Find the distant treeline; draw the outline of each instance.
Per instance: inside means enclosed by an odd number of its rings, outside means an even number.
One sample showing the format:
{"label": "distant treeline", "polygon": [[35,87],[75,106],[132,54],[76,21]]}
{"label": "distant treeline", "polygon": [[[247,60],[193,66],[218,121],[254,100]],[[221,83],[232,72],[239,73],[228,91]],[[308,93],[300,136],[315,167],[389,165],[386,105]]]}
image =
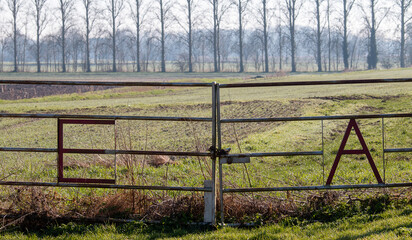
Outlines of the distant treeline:
{"label": "distant treeline", "polygon": [[[412,30],[410,22],[412,15],[410,11],[412,0],[369,1],[350,0],[134,0],[0,0],[1,6],[0,11],[6,20],[0,27],[0,71],[29,72],[91,72],[95,71],[162,72],[223,72],[332,71],[401,67],[412,65]],[[395,27],[390,32],[381,30],[384,24]]]}

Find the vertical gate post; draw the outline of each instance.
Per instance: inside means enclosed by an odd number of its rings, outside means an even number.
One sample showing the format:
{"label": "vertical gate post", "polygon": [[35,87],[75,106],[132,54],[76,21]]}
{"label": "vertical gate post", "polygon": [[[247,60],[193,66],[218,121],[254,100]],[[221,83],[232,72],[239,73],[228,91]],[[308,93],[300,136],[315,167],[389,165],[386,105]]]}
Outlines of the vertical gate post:
{"label": "vertical gate post", "polygon": [[[213,82],[212,89],[212,144],[211,149],[212,157],[211,155],[212,161],[212,178],[211,185],[212,188],[210,204],[207,203],[207,201],[206,194],[204,199],[205,203],[205,213],[204,217],[205,217],[204,221],[207,222],[211,222],[213,226],[214,225],[216,224],[216,157],[217,159],[216,152],[216,113],[216,82]],[[207,183],[207,181],[206,180],[205,183],[205,188]],[[206,219],[207,216],[210,219]],[[207,205],[212,205],[210,206]]]}
{"label": "vertical gate post", "polygon": [[[204,222],[206,223],[210,223],[214,224],[215,220],[215,211],[214,213],[215,205],[215,197],[212,196],[216,195],[212,192],[204,192]],[[211,180],[205,180],[204,183],[204,187],[207,188],[212,188],[213,190],[213,181]]]}
{"label": "vertical gate post", "polygon": [[[216,99],[217,97],[217,104],[216,102],[217,108],[217,136],[218,144],[217,142],[218,148],[218,152],[220,152],[222,148],[222,142],[221,138],[222,134],[221,129],[221,115],[220,94],[220,84],[217,84],[217,94]],[[219,181],[220,211],[220,219],[222,226],[224,223],[224,212],[223,183],[223,168],[222,166],[220,156],[219,159]]]}

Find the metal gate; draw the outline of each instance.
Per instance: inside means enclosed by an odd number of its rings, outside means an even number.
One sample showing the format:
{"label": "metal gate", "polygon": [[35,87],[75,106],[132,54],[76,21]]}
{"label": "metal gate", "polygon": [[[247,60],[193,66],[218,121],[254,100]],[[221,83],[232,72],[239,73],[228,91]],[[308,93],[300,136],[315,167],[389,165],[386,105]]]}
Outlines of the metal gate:
{"label": "metal gate", "polygon": [[[382,119],[382,137],[383,165],[385,169],[385,154],[404,152],[412,152],[412,148],[394,148],[390,149],[385,147],[385,119],[394,118],[412,118],[412,113],[395,114],[335,116],[301,117],[267,118],[253,118],[221,119],[221,100],[220,89],[237,88],[297,86],[330,85],[363,84],[390,83],[411,83],[412,79],[375,79],[371,80],[312,81],[228,84],[208,83],[178,83],[156,82],[110,82],[76,81],[34,81],[0,80],[0,84],[28,85],[103,86],[123,87],[130,86],[181,87],[211,88],[211,113],[209,118],[189,117],[126,116],[114,115],[78,115],[56,114],[32,114],[0,113],[0,118],[26,118],[55,119],[58,133],[57,148],[12,148],[0,147],[0,152],[20,152],[53,153],[58,155],[58,175],[55,182],[24,182],[0,181],[0,185],[17,186],[71,187],[155,190],[188,191],[205,192],[205,221],[215,224],[216,202],[216,196],[219,195],[221,210],[220,222],[224,223],[224,208],[223,195],[228,193],[279,191],[327,190],[336,189],[380,188],[412,186],[412,183],[385,183],[385,170],[382,177],[377,169],[357,123],[358,119]],[[210,157],[212,164],[212,175],[209,183],[202,187],[176,187],[156,186],[116,185],[116,179],[91,179],[65,178],[63,171],[63,157],[64,153],[103,154],[118,155],[122,154],[141,155],[195,156]],[[205,122],[211,125],[211,141],[209,151],[201,152],[121,150],[113,149],[100,149],[96,150],[84,149],[66,149],[63,145],[63,129],[65,124],[91,124],[116,125],[116,120],[192,122]],[[224,176],[223,165],[235,163],[249,163],[251,158],[262,157],[295,156],[319,156],[324,160],[324,121],[345,120],[349,121],[344,138],[328,178],[322,185],[312,186],[267,187],[263,188],[228,188],[224,186],[223,178]],[[222,125],[233,123],[268,122],[295,122],[298,121],[317,121],[322,132],[321,136],[322,142],[320,151],[274,152],[261,152],[242,154],[230,154],[222,148]],[[332,181],[341,156],[350,154],[359,154],[366,155],[377,181],[377,184],[353,185],[333,185]],[[351,129],[355,130],[362,148],[358,150],[348,150],[344,148]],[[216,177],[216,161],[219,157],[219,181]]]}
{"label": "metal gate", "polygon": [[[396,153],[403,153],[412,152],[412,148],[386,148],[385,143],[385,119],[393,118],[412,118],[412,113],[398,114],[355,115],[341,116],[296,117],[272,118],[255,118],[221,119],[221,102],[220,89],[241,88],[266,87],[299,86],[330,85],[353,84],[391,83],[400,82],[411,82],[411,79],[377,79],[373,80],[357,80],[323,81],[290,82],[268,83],[221,84],[217,84],[217,128],[219,160],[219,180],[220,218],[221,223],[224,224],[224,194],[229,193],[264,192],[293,191],[327,190],[348,189],[408,187],[412,186],[412,182],[400,183],[385,183],[386,161],[385,154]],[[243,188],[231,188],[225,187],[223,179],[225,174],[223,168],[223,164],[230,164],[241,163],[246,164],[251,162],[251,158],[262,157],[303,156],[318,156],[322,158],[323,174],[325,176],[324,122],[333,120],[345,120],[349,121],[342,141],[333,165],[328,176],[327,180],[323,177],[323,184],[316,186],[291,186],[283,187]],[[297,121],[317,121],[321,130],[321,151],[287,152],[259,152],[240,154],[228,154],[222,147],[222,125],[232,123],[293,122]],[[373,173],[376,178],[376,184],[337,185],[333,185],[332,181],[340,159],[344,155],[366,155]],[[383,180],[377,168],[357,123],[358,119],[381,119],[381,123],[383,166]],[[353,128],[355,131],[362,149],[352,150],[345,149],[346,144],[350,133]]]}

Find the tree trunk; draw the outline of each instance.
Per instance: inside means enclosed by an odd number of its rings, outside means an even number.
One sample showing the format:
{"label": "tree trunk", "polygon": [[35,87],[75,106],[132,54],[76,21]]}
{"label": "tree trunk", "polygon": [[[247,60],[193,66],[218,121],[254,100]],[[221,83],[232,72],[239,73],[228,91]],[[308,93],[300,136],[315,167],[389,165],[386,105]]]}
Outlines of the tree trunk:
{"label": "tree trunk", "polygon": [[115,7],[115,3],[114,0],[112,0],[112,20],[112,57],[112,70],[113,72],[117,72],[116,61],[116,16],[115,11],[116,11]]}
{"label": "tree trunk", "polygon": [[164,19],[163,4],[163,0],[161,0],[159,1],[160,7],[160,13],[161,31],[161,72],[166,72],[165,54],[165,24]]}
{"label": "tree trunk", "polygon": [[239,72],[244,72],[243,59],[243,33],[242,16],[242,0],[238,0],[238,5],[239,29],[239,57],[240,59]]}
{"label": "tree trunk", "polygon": [[40,54],[40,17],[41,11],[40,13],[39,5],[38,7],[36,2],[36,4],[36,40],[36,57],[37,69],[37,73],[40,73],[41,71]]}
{"label": "tree trunk", "polygon": [[136,0],[136,56],[137,72],[140,72],[141,70],[140,57],[140,6],[140,0]]}
{"label": "tree trunk", "polygon": [[86,23],[86,72],[91,72],[90,59],[90,16],[89,18],[90,10],[90,1],[88,0],[87,1],[85,5],[86,11],[86,19],[85,17]]}
{"label": "tree trunk", "polygon": [[316,10],[317,28],[317,58],[318,72],[322,72],[322,68],[321,43],[321,30],[320,8],[320,0],[316,0]]}
{"label": "tree trunk", "polygon": [[371,19],[372,27],[371,25],[370,45],[370,50],[368,56],[368,69],[375,69],[377,68],[378,56],[376,38],[376,28],[375,9],[375,0],[371,0]]}
{"label": "tree trunk", "polygon": [[192,59],[193,56],[192,51],[192,17],[191,0],[187,0],[188,6],[188,26],[189,24],[188,39],[189,57],[188,62],[189,72],[193,72]]}
{"label": "tree trunk", "polygon": [[17,28],[17,5],[16,1],[14,1],[13,18],[13,41],[14,59],[14,68],[13,72],[18,72],[17,54],[17,33],[18,35]]}
{"label": "tree trunk", "polygon": [[283,69],[283,58],[282,60],[283,54],[283,45],[282,26],[279,26],[278,36],[279,40],[279,71],[282,71]]}
{"label": "tree trunk", "polygon": [[269,65],[268,48],[268,41],[267,24],[267,9],[266,0],[262,0],[263,8],[263,25],[264,41],[264,45],[265,63],[265,72],[268,73],[269,71]]}
{"label": "tree trunk", "polygon": [[347,37],[348,39],[347,32],[347,22],[349,11],[347,7],[347,0],[343,0],[343,5],[344,9],[343,16],[343,44],[342,49],[343,47],[343,52],[344,64],[345,70],[349,69],[349,57],[348,48],[348,44]]}
{"label": "tree trunk", "polygon": [[296,48],[295,31],[296,11],[296,0],[286,0],[289,24],[290,41],[291,47],[291,72],[296,72]]}
{"label": "tree trunk", "polygon": [[214,63],[214,72],[219,72],[218,63],[217,53],[218,45],[218,39],[217,20],[217,15],[218,9],[217,0],[213,0],[213,29],[213,45]]}
{"label": "tree trunk", "polygon": [[328,30],[328,70],[330,73],[331,69],[331,35],[330,18],[330,0],[328,0],[327,5],[328,3],[327,10],[327,14]]}
{"label": "tree trunk", "polygon": [[401,0],[401,33],[400,52],[400,66],[401,68],[405,68],[405,12],[407,9],[405,5],[405,0]]}
{"label": "tree trunk", "polygon": [[61,42],[62,52],[62,72],[66,72],[66,45],[65,41],[66,29],[67,13],[66,4],[63,0],[60,0],[61,22],[62,20],[61,34],[61,38],[62,38]]}

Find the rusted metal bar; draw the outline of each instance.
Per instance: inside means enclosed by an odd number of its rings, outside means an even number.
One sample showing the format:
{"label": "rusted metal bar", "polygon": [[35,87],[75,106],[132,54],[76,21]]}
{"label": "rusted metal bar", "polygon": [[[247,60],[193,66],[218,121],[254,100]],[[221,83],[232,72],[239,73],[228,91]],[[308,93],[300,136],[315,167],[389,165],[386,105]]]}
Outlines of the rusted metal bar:
{"label": "rusted metal bar", "polygon": [[412,117],[412,113],[399,113],[397,114],[380,114],[358,115],[352,115],[330,116],[324,116],[302,117],[294,117],[272,118],[256,118],[234,119],[223,119],[222,118],[221,123],[232,123],[255,122],[277,122],[300,121],[306,121],[329,120],[338,120],[363,119],[386,118],[401,118]]}
{"label": "rusted metal bar", "polygon": [[[358,155],[362,154],[366,155],[366,156],[371,167],[375,177],[378,183],[383,183],[383,181],[372,157],[365,141],[357,123],[355,119],[351,119],[346,130],[342,141],[331,169],[329,176],[327,180],[326,185],[331,185],[332,181],[340,160],[343,155],[350,155],[354,154]],[[362,147],[362,150],[345,150],[345,147],[351,133],[351,129],[354,129],[360,143]]]}
{"label": "rusted metal bar", "polygon": [[132,120],[155,121],[183,121],[188,122],[186,121],[193,122],[211,122],[212,120],[211,118],[207,118],[185,117],[168,117],[146,116],[129,116],[107,115],[78,115],[56,114],[26,114],[4,113],[0,113],[0,118],[29,118],[50,119],[54,119],[59,118],[63,119],[67,118],[74,119],[91,119],[114,120]]}
{"label": "rusted metal bar", "polygon": [[376,188],[385,188],[408,187],[412,187],[412,183],[393,183],[391,184],[374,184],[342,185],[334,185],[326,186],[328,185],[318,186],[307,186],[285,187],[262,188],[248,188],[226,189],[223,190],[224,193],[234,193],[255,192],[267,192],[272,191],[276,192],[285,191],[302,191],[325,190],[330,190],[353,189]]}
{"label": "rusted metal bar", "polygon": [[59,123],[60,122],[63,124],[83,124],[100,125],[113,125],[115,124],[115,120],[92,120],[74,119],[59,119]]}
{"label": "rusted metal bar", "polygon": [[[178,156],[205,156],[203,157],[211,156],[211,152],[182,152],[160,151],[146,151],[124,150],[104,150],[104,152],[100,152],[97,154],[120,154],[143,155],[155,155]],[[0,152],[30,152],[39,153],[46,152],[44,153],[58,152],[58,149],[52,148],[9,148],[1,147]],[[65,149],[70,151],[65,152],[77,153],[92,154],[96,154],[98,153],[83,151],[84,150],[74,151],[69,150],[71,149]]]}
{"label": "rusted metal bar", "polygon": [[247,157],[270,157],[289,156],[306,156],[323,155],[323,151],[312,151],[310,152],[281,152],[261,153],[250,153],[234,154],[222,155],[225,157],[236,157],[240,158]]}
{"label": "rusted metal bar", "polygon": [[30,85],[63,85],[86,86],[84,85],[91,86],[148,86],[171,87],[210,87],[214,84],[210,83],[195,83],[161,82],[151,82],[117,81],[66,81],[65,80],[59,81],[53,81],[31,80],[0,80],[0,84],[10,84],[23,85],[21,84]]}
{"label": "rusted metal bar", "polygon": [[212,153],[208,152],[183,152],[163,151],[144,151],[124,150],[112,150],[112,154],[122,154],[141,155],[158,155],[177,156],[199,156],[210,157]]}
{"label": "rusted metal bar", "polygon": [[244,83],[222,84],[219,86],[222,88],[239,88],[262,87],[270,87],[293,86],[303,86],[326,85],[335,85],[358,84],[365,84],[388,83],[393,83],[412,82],[412,78],[401,78],[397,79],[376,79],[354,80],[343,80],[321,81],[310,81],[288,82],[278,82],[256,83]]}
{"label": "rusted metal bar", "polygon": [[387,153],[397,153],[408,152],[412,152],[412,148],[399,148],[395,149],[384,149],[384,152]]}
{"label": "rusted metal bar", "polygon": [[64,178],[59,178],[59,183],[63,182],[70,183],[88,183],[93,184],[91,183],[102,184],[116,184],[115,179],[101,179],[77,178],[66,178],[62,177]]}
{"label": "rusted metal bar", "polygon": [[177,187],[155,186],[146,186],[124,185],[114,185],[90,184],[68,183],[58,183],[36,182],[18,182],[4,181],[0,181],[0,185],[5,186],[28,186],[51,187],[64,187],[95,188],[118,189],[125,189],[148,190],[159,190],[182,191],[192,191],[207,192],[211,192],[213,188],[195,187]]}

